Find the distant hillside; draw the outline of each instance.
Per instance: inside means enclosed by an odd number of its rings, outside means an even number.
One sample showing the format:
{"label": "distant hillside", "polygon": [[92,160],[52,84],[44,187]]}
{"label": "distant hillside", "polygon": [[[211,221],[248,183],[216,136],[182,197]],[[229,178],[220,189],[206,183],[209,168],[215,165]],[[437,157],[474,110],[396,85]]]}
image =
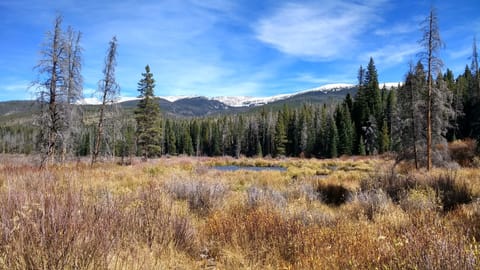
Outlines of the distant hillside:
{"label": "distant hillside", "polygon": [[[193,97],[191,98],[185,98],[181,99],[171,102],[165,99],[160,98],[158,99],[161,110],[164,114],[172,116],[189,117],[200,117],[219,114],[230,113],[245,111],[245,108],[235,108],[224,104],[218,101],[209,99],[204,97]],[[130,101],[123,102],[119,104],[125,109],[133,109],[137,106],[138,100],[132,100]]]}
{"label": "distant hillside", "polygon": [[[341,101],[348,93],[354,96],[357,90],[356,86],[348,85],[337,85],[334,87],[312,89],[296,93],[279,95],[271,97],[254,98],[250,97],[223,97],[219,98],[193,97],[188,97],[168,100],[163,98],[158,99],[161,110],[165,115],[175,117],[201,117],[215,115],[245,112],[258,110],[263,108],[276,110],[281,108],[285,103],[294,108],[300,106],[304,103],[316,104],[333,103]],[[5,124],[31,122],[34,115],[38,112],[39,108],[38,104],[34,101],[9,101],[5,102],[0,102],[0,123]],[[139,100],[130,100],[119,103],[122,108],[129,113],[133,112]],[[77,105],[82,106],[87,114],[95,110],[98,105],[93,104]],[[227,105],[219,100],[223,100],[232,105]]]}
{"label": "distant hillside", "polygon": [[352,95],[352,98],[355,95],[358,89],[355,85],[351,87],[348,87],[339,89],[335,91],[327,91],[329,92],[321,91],[312,91],[300,93],[283,100],[274,101],[274,102],[264,105],[266,108],[270,108],[275,109],[283,107],[284,103],[292,107],[296,107],[300,106],[305,103],[314,104],[328,104],[342,101],[346,96],[348,94]]}
{"label": "distant hillside", "polygon": [[0,102],[0,124],[9,124],[16,123],[18,124],[26,122],[31,121],[33,115],[39,111],[39,106],[37,102],[33,101],[8,101],[6,102]]}

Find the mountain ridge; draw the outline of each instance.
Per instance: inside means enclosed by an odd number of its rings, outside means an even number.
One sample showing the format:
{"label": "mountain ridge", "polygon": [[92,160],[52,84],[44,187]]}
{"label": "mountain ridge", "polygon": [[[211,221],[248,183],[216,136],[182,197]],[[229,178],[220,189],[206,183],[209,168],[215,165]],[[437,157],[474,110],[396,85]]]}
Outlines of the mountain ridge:
{"label": "mountain ridge", "polygon": [[[344,99],[347,94],[354,96],[357,91],[357,86],[352,84],[331,84],[287,94],[281,94],[268,97],[230,97],[178,96],[158,97],[158,102],[161,109],[165,115],[176,117],[201,117],[221,114],[240,113],[265,108],[263,109],[274,110],[281,108],[284,104],[294,107],[305,103],[318,104],[325,104],[338,102]],[[1,122],[7,123],[11,120],[28,119],[39,110],[38,102],[30,100],[22,101],[6,101],[0,102],[0,112]],[[122,97],[118,102],[121,107],[130,112],[134,110],[137,105],[139,98]],[[78,103],[79,106],[85,106],[86,110],[91,111],[99,104],[86,99],[82,103]],[[389,88],[399,85],[398,83],[385,83],[380,85]]]}
{"label": "mountain ridge", "polygon": [[[168,96],[158,96],[156,97],[173,103],[183,99],[202,98],[208,99],[214,101],[218,101],[230,107],[247,107],[265,105],[270,103],[287,99],[297,95],[299,95],[311,92],[337,92],[343,89],[352,88],[356,87],[356,84],[342,83],[335,83],[331,84],[327,84],[317,87],[298,91],[291,93],[280,94],[271,96],[222,96],[208,97],[200,95],[190,95]],[[85,98],[77,104],[83,105],[98,105],[102,103],[95,98]],[[386,86],[384,87],[390,88],[395,87],[402,83],[394,82],[389,82],[380,84],[381,87]],[[139,100],[139,97],[121,97],[118,103]]]}

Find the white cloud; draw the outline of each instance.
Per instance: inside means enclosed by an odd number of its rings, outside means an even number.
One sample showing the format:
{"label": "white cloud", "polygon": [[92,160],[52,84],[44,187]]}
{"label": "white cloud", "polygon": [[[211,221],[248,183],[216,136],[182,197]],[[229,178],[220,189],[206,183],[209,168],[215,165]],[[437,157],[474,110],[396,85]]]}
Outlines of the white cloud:
{"label": "white cloud", "polygon": [[387,45],[377,50],[367,53],[362,56],[362,59],[367,59],[370,57],[372,57],[377,65],[381,64],[383,68],[391,67],[402,63],[406,63],[410,60],[413,60],[418,53],[421,49],[419,45],[415,43],[394,44]]}
{"label": "white cloud", "polygon": [[385,37],[386,36],[390,36],[406,34],[417,32],[419,28],[418,23],[400,23],[402,24],[397,24],[387,28],[381,28],[374,31],[376,35]]}
{"label": "white cloud", "polygon": [[302,73],[293,78],[295,79],[294,80],[301,83],[315,84],[318,85],[342,82],[342,83],[351,81],[351,74],[346,75],[348,74],[343,75],[339,73],[339,74],[326,77],[319,77],[314,75],[310,73]]}
{"label": "white cloud", "polygon": [[[102,76],[103,61],[110,38],[115,34],[118,39],[118,52],[116,78],[121,88],[122,95],[136,96],[137,85],[146,64],[149,64],[157,83],[156,94],[189,94],[194,91],[197,95],[200,89],[207,89],[232,75],[233,65],[223,58],[225,54],[222,42],[215,34],[217,30],[215,25],[224,18],[218,15],[219,12],[228,12],[234,7],[233,3],[218,5],[223,1],[217,0],[200,1],[196,0],[181,1],[173,0],[166,0],[156,3],[140,3],[129,1],[120,3],[108,12],[104,17],[94,18],[96,27],[86,28],[85,39],[85,54],[84,76],[87,87],[95,88],[97,82]],[[90,4],[96,7],[101,4]]]}
{"label": "white cloud", "polygon": [[369,26],[379,20],[377,8],[384,1],[365,1],[363,5],[357,2],[337,1],[322,1],[322,4],[293,4],[291,3],[284,5],[271,16],[260,20],[256,28],[256,35],[258,39],[272,46],[285,53],[297,56],[325,60],[348,57],[359,41],[359,37],[367,31]]}
{"label": "white cloud", "polygon": [[15,83],[6,85],[2,88],[4,91],[11,92],[23,92],[21,91],[27,92],[30,86],[30,83],[26,82],[22,82],[18,83]]}
{"label": "white cloud", "polygon": [[93,96],[96,92],[97,90],[93,88],[92,88],[87,87],[83,89],[83,92],[84,96],[88,97]]}
{"label": "white cloud", "polygon": [[24,99],[32,99],[34,95],[33,94],[33,87],[31,87],[31,83],[24,81],[17,81],[19,82],[14,82],[8,83],[4,85],[0,85],[0,100],[5,99],[3,100]]}
{"label": "white cloud", "polygon": [[472,54],[473,50],[471,46],[469,47],[465,47],[461,49],[455,50],[447,50],[447,52],[446,52],[449,57],[453,59],[458,59],[465,60],[469,58]]}

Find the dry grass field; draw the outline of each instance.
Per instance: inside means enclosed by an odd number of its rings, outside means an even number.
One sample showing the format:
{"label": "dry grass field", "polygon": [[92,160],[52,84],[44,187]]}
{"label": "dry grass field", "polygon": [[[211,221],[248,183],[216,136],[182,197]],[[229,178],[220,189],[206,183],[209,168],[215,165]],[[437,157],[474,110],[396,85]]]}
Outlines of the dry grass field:
{"label": "dry grass field", "polygon": [[[104,163],[90,167],[87,162],[75,162],[40,170],[23,157],[1,156],[0,161],[0,269],[480,269],[480,169],[466,168],[454,170],[438,169],[431,172],[409,172],[408,168],[397,167],[393,172],[391,162],[383,159],[354,158],[329,160],[277,159],[190,158],[186,157],[164,158],[122,166],[112,163]],[[215,165],[282,166],[287,171],[222,171],[211,169]]]}

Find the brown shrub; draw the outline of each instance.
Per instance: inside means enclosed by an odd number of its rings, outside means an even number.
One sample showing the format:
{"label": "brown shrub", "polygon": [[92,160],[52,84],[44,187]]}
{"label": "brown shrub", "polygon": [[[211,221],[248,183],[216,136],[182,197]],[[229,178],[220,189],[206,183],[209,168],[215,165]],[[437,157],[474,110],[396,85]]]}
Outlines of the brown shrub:
{"label": "brown shrub", "polygon": [[392,172],[388,173],[378,173],[367,178],[362,179],[360,183],[360,189],[362,192],[375,190],[384,190],[389,196],[393,202],[403,204],[406,206],[416,208],[412,205],[407,206],[411,201],[407,203],[408,197],[415,188],[418,191],[422,190],[428,192],[429,189],[433,189],[436,196],[441,203],[444,211],[449,211],[455,208],[459,205],[468,203],[472,201],[473,195],[471,190],[464,181],[457,179],[457,175],[453,172],[447,172],[437,176],[427,176],[426,178],[416,175],[411,174],[406,176]]}
{"label": "brown shrub", "polygon": [[[0,268],[13,269],[65,269],[106,268],[109,262],[106,255],[111,247],[112,237],[116,234],[114,225],[118,220],[117,212],[110,203],[89,204],[85,199],[84,193],[71,186],[59,188],[56,177],[47,172],[33,173],[30,177],[20,178],[19,182],[7,187],[8,193],[0,193],[0,211],[1,215],[0,232]],[[20,190],[16,184],[28,188]]]}
{"label": "brown shrub", "polygon": [[459,140],[449,143],[448,147],[450,155],[453,160],[459,164],[464,167],[471,167],[474,159],[477,146],[477,142],[472,139],[466,139],[464,140]]}
{"label": "brown shrub", "polygon": [[316,190],[319,195],[320,200],[327,204],[338,206],[347,202],[350,198],[352,194],[352,192],[348,189],[341,185],[333,184],[325,184],[321,182],[318,182],[318,184],[316,188]]}

